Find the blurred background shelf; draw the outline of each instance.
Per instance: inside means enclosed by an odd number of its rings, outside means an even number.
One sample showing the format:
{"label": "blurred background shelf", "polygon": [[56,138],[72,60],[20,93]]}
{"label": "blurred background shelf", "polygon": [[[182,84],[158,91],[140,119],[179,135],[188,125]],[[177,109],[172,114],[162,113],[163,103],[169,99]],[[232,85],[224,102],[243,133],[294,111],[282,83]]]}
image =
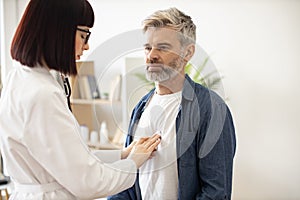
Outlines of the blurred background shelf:
{"label": "blurred background shelf", "polygon": [[[71,99],[71,103],[72,111],[79,124],[83,126],[87,126],[90,132],[95,131],[99,132],[101,123],[104,122],[107,124],[108,135],[109,139],[113,140],[116,133],[121,129],[122,125],[122,103],[120,99],[113,99],[101,98],[100,94],[100,98],[92,99],[86,99],[81,96],[80,86],[81,82],[79,81],[80,77],[89,75],[94,76],[94,61],[83,61],[81,62],[77,62],[77,67],[78,75],[70,77],[71,83],[72,92]],[[90,142],[88,145],[95,148],[102,149],[116,149],[120,147],[112,145],[93,145]],[[99,89],[98,82],[96,78],[96,83]]]}

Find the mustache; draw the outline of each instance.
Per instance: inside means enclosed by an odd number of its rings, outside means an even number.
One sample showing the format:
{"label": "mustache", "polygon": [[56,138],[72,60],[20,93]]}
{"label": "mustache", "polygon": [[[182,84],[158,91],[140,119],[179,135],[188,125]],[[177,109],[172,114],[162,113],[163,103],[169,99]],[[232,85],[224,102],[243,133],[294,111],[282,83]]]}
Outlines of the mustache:
{"label": "mustache", "polygon": [[166,66],[162,63],[146,63],[146,67],[163,67]]}
{"label": "mustache", "polygon": [[158,69],[159,68],[163,70],[165,69],[165,65],[162,63],[157,62],[155,63],[146,63],[145,68],[145,70],[148,70],[150,68],[154,68]]}

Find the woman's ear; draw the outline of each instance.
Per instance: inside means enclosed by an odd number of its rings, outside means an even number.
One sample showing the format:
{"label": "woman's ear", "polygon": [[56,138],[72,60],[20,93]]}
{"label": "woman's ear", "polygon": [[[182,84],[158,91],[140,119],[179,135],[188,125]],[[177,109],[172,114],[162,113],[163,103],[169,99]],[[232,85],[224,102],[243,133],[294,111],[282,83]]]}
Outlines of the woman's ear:
{"label": "woman's ear", "polygon": [[187,46],[185,52],[184,59],[186,62],[190,61],[190,60],[194,54],[195,50],[195,45],[194,44],[190,44],[188,45]]}

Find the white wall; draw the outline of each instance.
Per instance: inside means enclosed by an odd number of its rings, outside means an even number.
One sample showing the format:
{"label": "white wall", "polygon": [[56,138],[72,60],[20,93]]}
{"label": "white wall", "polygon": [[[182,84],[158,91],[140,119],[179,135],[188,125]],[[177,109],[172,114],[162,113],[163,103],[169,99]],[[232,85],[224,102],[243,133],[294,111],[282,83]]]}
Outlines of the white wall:
{"label": "white wall", "polygon": [[[300,108],[299,104],[300,100],[300,80],[298,76],[300,72],[300,26],[299,22],[300,16],[300,1],[294,0],[223,0],[204,0],[200,1],[160,0],[147,1],[135,0],[120,1],[114,0],[90,0],[96,15],[96,23],[92,31],[90,42],[90,51],[83,59],[95,58],[95,54],[100,57],[94,50],[112,37],[125,32],[140,28],[141,21],[155,10],[176,6],[191,16],[198,27],[197,42],[212,58],[220,73],[224,75],[223,84],[226,96],[234,118],[237,136],[237,151],[235,160],[234,177],[233,199],[255,199],[260,200],[271,199],[300,199],[300,162],[299,158],[300,146],[300,124],[299,118]],[[115,70],[111,74],[117,73],[123,62],[115,59],[111,64]],[[102,87],[105,91],[109,84]],[[101,63],[97,67],[101,72]],[[118,50],[108,48],[109,51]],[[120,43],[120,49],[124,43]]]}
{"label": "white wall", "polygon": [[5,76],[11,68],[11,67],[16,64],[12,61],[10,54],[10,47],[13,36],[18,23],[27,3],[27,0],[0,0],[1,1],[0,14],[1,38],[0,37],[1,51],[1,71],[2,81],[5,81]]}

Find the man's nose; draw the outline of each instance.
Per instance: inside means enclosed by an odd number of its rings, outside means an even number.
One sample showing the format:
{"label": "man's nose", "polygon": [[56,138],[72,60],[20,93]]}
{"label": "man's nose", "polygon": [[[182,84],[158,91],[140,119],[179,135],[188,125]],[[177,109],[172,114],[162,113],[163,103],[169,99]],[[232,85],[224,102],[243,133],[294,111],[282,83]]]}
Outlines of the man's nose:
{"label": "man's nose", "polygon": [[152,48],[147,55],[147,60],[151,62],[152,63],[158,60],[159,56],[159,53],[157,49],[156,48]]}

